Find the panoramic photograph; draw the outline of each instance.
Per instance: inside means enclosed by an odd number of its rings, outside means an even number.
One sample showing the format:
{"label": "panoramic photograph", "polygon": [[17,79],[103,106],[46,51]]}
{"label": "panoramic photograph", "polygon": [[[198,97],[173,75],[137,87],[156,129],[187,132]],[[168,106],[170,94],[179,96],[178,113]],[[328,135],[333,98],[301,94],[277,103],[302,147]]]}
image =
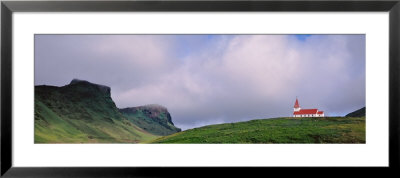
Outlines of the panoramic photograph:
{"label": "panoramic photograph", "polygon": [[36,34],[34,38],[35,43],[34,86],[34,144],[61,144],[66,143],[87,144],[106,143],[129,144],[323,144],[366,144],[366,67],[365,34],[289,34],[285,35],[265,34],[140,34],[108,35],[86,34]]}

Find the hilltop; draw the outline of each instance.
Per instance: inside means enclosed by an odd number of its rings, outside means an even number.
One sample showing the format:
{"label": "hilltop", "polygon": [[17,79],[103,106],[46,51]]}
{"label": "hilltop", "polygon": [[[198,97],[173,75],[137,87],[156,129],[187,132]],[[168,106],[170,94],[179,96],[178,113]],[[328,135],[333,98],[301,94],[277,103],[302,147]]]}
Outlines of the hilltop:
{"label": "hilltop", "polygon": [[[146,120],[150,119],[161,120],[166,118],[151,115],[152,117],[145,115],[139,119],[133,116],[127,116],[118,109],[111,97],[111,88],[107,86],[92,83],[84,80],[74,79],[67,85],[60,87],[43,85],[35,86],[35,143],[90,143],[94,142],[109,143],[136,143],[149,141],[162,135],[166,135],[166,132],[156,132],[155,130],[165,128],[157,122],[148,124],[157,129],[149,130],[141,125],[137,124],[141,119]],[[181,130],[174,127],[169,113],[165,111],[162,116],[166,115],[169,116],[169,122],[162,122],[168,124],[168,129],[175,128],[175,131],[168,132],[168,134],[174,133]]]}
{"label": "hilltop", "polygon": [[151,142],[156,143],[365,143],[365,117],[321,117],[317,118],[281,118],[261,119],[242,122],[211,125],[187,130],[167,136],[156,139]]}
{"label": "hilltop", "polygon": [[242,122],[209,125],[202,127],[187,130],[167,136],[158,138],[152,141],[152,143],[366,143],[365,107],[348,114],[346,117],[295,117],[259,119]]}

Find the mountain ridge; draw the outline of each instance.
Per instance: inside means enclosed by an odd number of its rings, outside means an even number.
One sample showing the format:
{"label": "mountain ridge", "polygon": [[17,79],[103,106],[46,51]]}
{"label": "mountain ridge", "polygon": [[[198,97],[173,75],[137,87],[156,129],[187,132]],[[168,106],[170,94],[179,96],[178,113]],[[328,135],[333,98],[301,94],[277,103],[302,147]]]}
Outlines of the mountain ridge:
{"label": "mountain ridge", "polygon": [[[111,88],[107,86],[92,83],[85,80],[73,79],[69,84],[60,87],[56,86],[42,85],[35,86],[35,143],[90,143],[94,142],[109,143],[133,143],[144,142],[158,137],[157,132],[146,131],[143,127],[132,122],[132,117],[128,117],[121,112],[111,97]],[[158,129],[162,129],[162,126],[153,126]],[[174,127],[171,119],[170,125]],[[159,122],[154,122],[150,124],[156,124]],[[176,133],[172,131],[168,133]]]}

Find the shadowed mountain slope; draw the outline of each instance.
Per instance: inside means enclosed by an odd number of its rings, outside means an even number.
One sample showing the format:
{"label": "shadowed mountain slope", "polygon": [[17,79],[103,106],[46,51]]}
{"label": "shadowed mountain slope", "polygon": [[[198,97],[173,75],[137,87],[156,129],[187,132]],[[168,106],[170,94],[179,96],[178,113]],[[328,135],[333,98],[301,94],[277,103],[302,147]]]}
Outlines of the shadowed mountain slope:
{"label": "shadowed mountain slope", "polygon": [[[129,118],[119,111],[111,97],[111,91],[110,87],[91,83],[83,80],[73,79],[70,84],[60,87],[42,85],[40,86],[35,86],[35,143],[129,143],[147,142],[159,136],[150,132],[135,124],[139,119],[130,116]],[[164,124],[172,128],[176,128],[168,125],[172,123],[169,113],[162,112],[159,119],[154,114],[150,115],[152,120],[161,120],[158,122],[154,122],[151,124]],[[148,120],[147,116],[140,119]],[[161,121],[166,118],[166,122]],[[158,126],[151,126],[157,128]],[[176,133],[171,131],[170,133]]]}
{"label": "shadowed mountain slope", "polygon": [[147,131],[154,134],[159,135],[169,135],[181,131],[181,129],[175,127],[172,121],[171,116],[166,107],[158,105],[145,105],[147,106],[132,107],[128,108],[120,109],[120,112],[129,120],[133,123]]}
{"label": "shadowed mountain slope", "polygon": [[366,107],[364,107],[362,108],[357,110],[346,115],[346,117],[359,117],[366,116]]}

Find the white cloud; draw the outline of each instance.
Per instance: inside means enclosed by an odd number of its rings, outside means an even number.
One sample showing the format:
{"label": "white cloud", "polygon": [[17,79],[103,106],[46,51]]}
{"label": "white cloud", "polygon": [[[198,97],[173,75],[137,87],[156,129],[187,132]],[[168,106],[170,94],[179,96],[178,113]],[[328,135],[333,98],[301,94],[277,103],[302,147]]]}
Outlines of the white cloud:
{"label": "white cloud", "polygon": [[[185,128],[207,124],[238,121],[249,119],[264,118],[282,116],[290,116],[296,95],[303,107],[316,107],[332,113],[342,113],[349,112],[365,105],[365,39],[363,35],[312,35],[304,41],[297,40],[294,36],[282,35],[228,35],[218,36],[210,40],[203,41],[196,39],[192,44],[191,39],[199,36],[189,36],[180,41],[171,36],[156,35],[134,36],[108,36],[91,39],[86,39],[86,45],[80,48],[86,49],[79,53],[79,60],[74,60],[81,68],[70,69],[77,75],[87,80],[112,86],[112,98],[120,108],[148,104],[160,104],[166,106],[172,114],[174,124]],[[59,54],[69,50],[75,52],[80,50],[72,50],[64,45],[62,49],[54,54]],[[44,83],[50,80],[43,75],[49,75],[46,71],[39,75]],[[188,48],[184,55],[180,55],[183,47]]]}

